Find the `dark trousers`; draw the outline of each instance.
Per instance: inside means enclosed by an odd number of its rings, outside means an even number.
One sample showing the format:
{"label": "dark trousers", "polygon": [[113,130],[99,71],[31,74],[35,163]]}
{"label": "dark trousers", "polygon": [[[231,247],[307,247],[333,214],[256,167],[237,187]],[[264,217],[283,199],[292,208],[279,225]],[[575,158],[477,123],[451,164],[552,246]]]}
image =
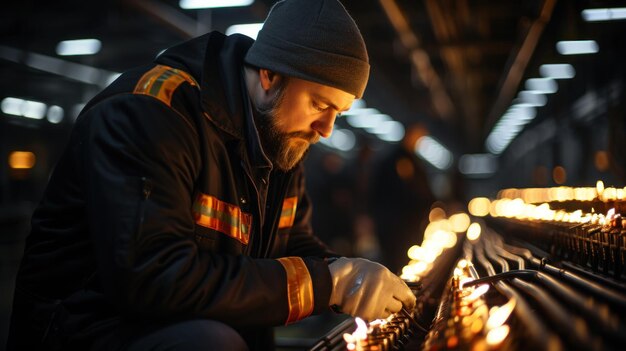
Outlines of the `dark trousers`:
{"label": "dark trousers", "polygon": [[248,350],[246,343],[240,334],[231,327],[223,323],[211,320],[200,319],[179,322],[143,332],[138,335],[128,335],[128,331],[121,331],[124,336],[114,335],[96,343],[92,349],[100,350],[148,351],[180,351],[209,350],[226,350],[241,351]]}

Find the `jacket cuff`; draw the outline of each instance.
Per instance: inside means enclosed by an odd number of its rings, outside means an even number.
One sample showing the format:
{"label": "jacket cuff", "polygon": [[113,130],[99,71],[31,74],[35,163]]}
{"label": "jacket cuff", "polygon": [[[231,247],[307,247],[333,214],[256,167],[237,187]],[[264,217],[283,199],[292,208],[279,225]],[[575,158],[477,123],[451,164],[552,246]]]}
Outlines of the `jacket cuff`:
{"label": "jacket cuff", "polygon": [[328,266],[328,264],[323,258],[317,258],[309,257],[304,259],[304,261],[312,278],[314,297],[314,306],[312,314],[317,314],[328,311],[330,298],[332,291],[332,280]]}

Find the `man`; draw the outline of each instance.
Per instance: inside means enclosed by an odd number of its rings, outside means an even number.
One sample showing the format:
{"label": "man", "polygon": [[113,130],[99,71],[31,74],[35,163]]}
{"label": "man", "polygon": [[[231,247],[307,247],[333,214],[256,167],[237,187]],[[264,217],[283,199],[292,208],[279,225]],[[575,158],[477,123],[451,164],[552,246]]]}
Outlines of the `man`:
{"label": "man", "polygon": [[311,208],[305,191],[301,160],[310,144],[331,134],[335,117],[363,93],[369,72],[366,49],[357,27],[338,0],[287,0],[274,5],[256,42],[244,36],[211,33],[167,50],[151,65],[126,72],[85,107],[32,221],[32,229],[17,281],[9,348],[104,350],[174,350],[270,348],[272,344],[267,327],[293,322],[336,306],[345,313],[370,319],[385,317],[405,306],[412,308],[416,298],[401,280],[380,265],[363,259],[335,258],[310,231]]}

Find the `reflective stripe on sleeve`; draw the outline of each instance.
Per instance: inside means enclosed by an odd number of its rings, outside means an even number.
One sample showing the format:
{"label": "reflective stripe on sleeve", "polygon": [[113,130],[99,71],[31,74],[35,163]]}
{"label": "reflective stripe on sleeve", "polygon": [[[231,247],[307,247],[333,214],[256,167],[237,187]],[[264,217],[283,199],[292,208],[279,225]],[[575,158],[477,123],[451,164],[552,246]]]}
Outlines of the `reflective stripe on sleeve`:
{"label": "reflective stripe on sleeve", "polygon": [[314,304],[313,286],[311,277],[304,261],[299,257],[285,257],[277,259],[285,269],[287,276],[287,286],[289,314],[286,323],[287,324],[297,321],[309,316],[313,312]]}
{"label": "reflective stripe on sleeve", "polygon": [[293,226],[295,218],[297,203],[298,198],[296,196],[284,199],[281,213],[279,223],[279,229],[286,228]]}

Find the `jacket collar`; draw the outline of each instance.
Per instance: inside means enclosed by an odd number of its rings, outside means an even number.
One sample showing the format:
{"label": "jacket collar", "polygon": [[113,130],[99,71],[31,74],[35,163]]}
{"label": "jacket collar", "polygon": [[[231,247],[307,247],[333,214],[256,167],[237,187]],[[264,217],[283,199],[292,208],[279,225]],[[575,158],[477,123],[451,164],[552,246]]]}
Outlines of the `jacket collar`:
{"label": "jacket collar", "polygon": [[181,69],[189,73],[200,82],[201,89],[202,107],[205,113],[205,117],[209,119],[219,128],[240,141],[245,141],[247,152],[254,166],[271,168],[271,163],[263,152],[254,122],[251,104],[245,86],[243,66],[245,55],[254,41],[249,37],[237,34],[228,36],[218,32],[211,32],[168,49],[155,60],[158,63]]}

